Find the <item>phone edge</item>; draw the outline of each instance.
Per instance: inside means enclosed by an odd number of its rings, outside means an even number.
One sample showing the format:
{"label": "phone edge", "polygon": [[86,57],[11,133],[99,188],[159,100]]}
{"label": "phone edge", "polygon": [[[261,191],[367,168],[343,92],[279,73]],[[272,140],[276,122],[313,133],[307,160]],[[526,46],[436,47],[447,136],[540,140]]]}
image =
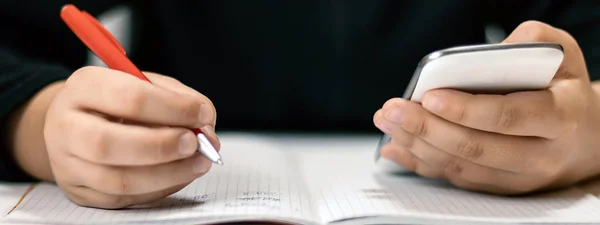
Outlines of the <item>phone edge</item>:
{"label": "phone edge", "polygon": [[[457,46],[435,51],[426,55],[420,60],[410,81],[403,94],[402,98],[407,100],[411,99],[422,70],[429,63],[444,56],[461,53],[478,51],[489,50],[501,50],[525,48],[552,48],[564,52],[563,46],[557,43],[545,42],[527,42],[525,43],[517,43],[495,44],[487,44],[463,46]],[[375,160],[377,161],[381,156],[381,148],[392,139],[387,134],[383,134],[378,143],[376,149]]]}

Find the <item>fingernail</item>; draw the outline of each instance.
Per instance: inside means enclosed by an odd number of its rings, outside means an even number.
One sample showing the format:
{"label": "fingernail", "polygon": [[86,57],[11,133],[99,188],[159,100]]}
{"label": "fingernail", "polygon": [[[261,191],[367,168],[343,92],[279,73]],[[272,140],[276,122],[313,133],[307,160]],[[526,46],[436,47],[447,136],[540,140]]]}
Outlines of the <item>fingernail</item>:
{"label": "fingernail", "polygon": [[195,174],[202,174],[207,173],[211,166],[211,162],[204,158],[203,156],[199,155],[198,157],[194,158],[193,170]]}
{"label": "fingernail", "polygon": [[403,111],[401,108],[397,107],[393,107],[392,109],[387,112],[385,116],[387,119],[396,123],[401,123],[403,118]]}
{"label": "fingernail", "polygon": [[213,111],[212,107],[208,104],[202,104],[200,107],[200,121],[201,125],[206,125],[211,123],[213,119]]}
{"label": "fingernail", "polygon": [[422,104],[424,108],[430,111],[435,112],[439,111],[441,108],[443,103],[442,99],[438,94],[430,93],[424,97]]}
{"label": "fingernail", "polygon": [[389,134],[393,133],[394,128],[396,125],[392,122],[386,119],[382,119],[384,118],[380,119],[376,125],[379,129],[383,131],[384,133]]}
{"label": "fingernail", "polygon": [[197,149],[197,140],[194,134],[190,132],[186,132],[185,134],[180,137],[179,146],[179,151],[181,155],[185,156],[189,156],[193,154]]}

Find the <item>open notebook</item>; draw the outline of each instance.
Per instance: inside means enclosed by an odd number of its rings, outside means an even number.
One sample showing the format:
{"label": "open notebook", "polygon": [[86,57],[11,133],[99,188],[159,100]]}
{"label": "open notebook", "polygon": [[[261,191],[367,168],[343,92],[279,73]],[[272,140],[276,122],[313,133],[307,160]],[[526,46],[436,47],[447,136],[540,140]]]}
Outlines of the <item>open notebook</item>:
{"label": "open notebook", "polygon": [[169,198],[124,210],[104,210],[79,207],[68,200],[53,184],[38,184],[2,222],[34,224],[194,224],[251,221],[266,221],[295,224],[460,224],[539,223],[600,223],[600,200],[576,188],[543,195],[517,198],[508,198],[474,193],[460,190],[440,182],[416,177],[383,174],[375,170],[372,160],[372,149],[317,151],[286,151],[285,146],[251,137],[237,137],[229,139],[224,138],[222,152],[226,166],[214,166],[210,173]]}

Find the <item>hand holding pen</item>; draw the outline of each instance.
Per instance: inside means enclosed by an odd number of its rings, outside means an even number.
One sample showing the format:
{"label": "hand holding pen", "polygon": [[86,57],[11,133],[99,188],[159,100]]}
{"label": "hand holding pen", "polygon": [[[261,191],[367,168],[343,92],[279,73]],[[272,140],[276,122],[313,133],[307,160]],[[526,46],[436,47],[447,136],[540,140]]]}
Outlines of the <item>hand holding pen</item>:
{"label": "hand holding pen", "polygon": [[[89,49],[94,53],[105,63],[112,69],[121,71],[129,74],[147,82],[151,82],[126,56],[125,51],[114,37],[94,18],[85,11],[80,11],[74,6],[69,4],[64,7],[61,12],[61,17],[64,21]],[[223,164],[218,153],[212,144],[208,140],[199,128],[193,128],[192,131],[197,137],[200,147],[200,152],[206,156],[211,161],[219,164]],[[200,107],[207,107],[205,104]]]}
{"label": "hand holding pen", "polygon": [[152,73],[142,73],[129,61],[116,41],[88,14],[68,5],[61,12],[61,17],[83,42],[111,68],[85,67],[74,72],[67,81],[48,88],[58,90],[47,112],[44,134],[54,180],[71,200],[80,205],[103,208],[119,208],[163,198],[178,191],[210,170],[213,163],[221,163],[218,150],[220,144],[214,132],[216,113],[212,102],[202,94],[172,78]]}

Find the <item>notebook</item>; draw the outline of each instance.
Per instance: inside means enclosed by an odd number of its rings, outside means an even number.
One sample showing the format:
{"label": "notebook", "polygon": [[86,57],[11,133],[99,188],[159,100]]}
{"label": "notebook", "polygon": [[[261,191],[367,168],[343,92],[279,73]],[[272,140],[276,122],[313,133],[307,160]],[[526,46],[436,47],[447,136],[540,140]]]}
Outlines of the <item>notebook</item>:
{"label": "notebook", "polygon": [[222,138],[222,153],[225,166],[214,166],[210,173],[202,177],[172,196],[157,201],[120,210],[108,210],[80,207],[73,203],[53,184],[42,183],[35,186],[2,222],[14,224],[81,224],[85,225],[124,224],[211,224],[235,222],[272,222],[288,224],[502,224],[506,223],[523,224],[533,224],[600,223],[600,200],[594,196],[576,188],[526,197],[503,197],[466,191],[455,188],[443,182],[409,175],[388,174],[379,171],[373,162],[373,144],[344,148],[333,146],[323,146],[317,151],[289,151],[285,149],[296,147],[249,136]]}

